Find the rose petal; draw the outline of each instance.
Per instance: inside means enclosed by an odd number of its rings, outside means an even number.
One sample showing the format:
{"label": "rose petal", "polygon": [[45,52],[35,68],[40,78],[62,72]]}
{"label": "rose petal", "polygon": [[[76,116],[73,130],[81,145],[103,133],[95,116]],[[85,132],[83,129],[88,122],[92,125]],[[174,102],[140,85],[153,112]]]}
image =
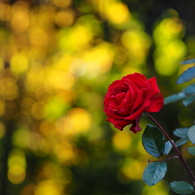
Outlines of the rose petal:
{"label": "rose petal", "polygon": [[132,126],[130,128],[131,131],[136,134],[137,132],[141,131],[141,129],[139,125],[140,117],[136,118],[132,123]]}
{"label": "rose petal", "polygon": [[145,76],[141,74],[137,73],[132,74],[128,75],[124,78],[127,79],[128,79],[140,88],[145,88],[147,85],[147,81],[146,83],[147,80]]}
{"label": "rose petal", "polygon": [[131,121],[125,120],[117,120],[112,118],[108,118],[107,121],[111,122],[115,127],[116,128],[120,129],[118,130],[123,130],[124,127],[130,124]]}
{"label": "rose petal", "polygon": [[158,95],[154,98],[152,99],[150,104],[148,108],[147,107],[146,112],[159,112],[162,108],[164,104],[164,99],[162,95],[163,94],[160,94]]}
{"label": "rose petal", "polygon": [[160,93],[160,91],[157,84],[156,77],[151,77],[153,78],[148,79],[148,81],[150,88],[148,91],[150,93],[147,94],[147,98],[151,98],[155,96]]}
{"label": "rose petal", "polygon": [[121,119],[119,120],[124,119],[125,116],[124,116],[120,114],[118,114],[112,110],[111,110],[107,108],[105,108],[104,111],[108,117],[110,117],[116,119]]}
{"label": "rose petal", "polygon": [[141,116],[141,115],[146,109],[149,105],[150,104],[150,100],[147,100],[137,111],[133,112],[130,116],[126,117],[125,116],[125,120],[134,120],[139,117]]}

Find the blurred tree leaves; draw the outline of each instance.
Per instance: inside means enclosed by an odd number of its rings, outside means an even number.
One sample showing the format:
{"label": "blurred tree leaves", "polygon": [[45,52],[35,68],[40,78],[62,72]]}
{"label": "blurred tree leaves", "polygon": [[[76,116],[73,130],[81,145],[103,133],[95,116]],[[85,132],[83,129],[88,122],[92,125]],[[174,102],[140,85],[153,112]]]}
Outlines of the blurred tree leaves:
{"label": "blurred tree leaves", "polygon": [[[80,194],[82,190],[87,190],[92,194],[138,194],[142,194],[142,189],[144,193],[155,194],[155,189],[148,189],[144,187],[140,188],[140,181],[146,159],[141,143],[140,135],[136,136],[131,135],[128,131],[120,136],[106,123],[106,119],[102,111],[103,96],[108,85],[114,80],[129,73],[138,72],[143,73],[147,76],[159,76],[158,81],[165,95],[172,93],[173,88],[169,82],[172,78],[172,74],[177,72],[180,59],[184,57],[187,46],[191,55],[193,52],[192,37],[188,37],[188,45],[184,46],[184,34],[185,28],[182,17],[186,3],[181,1],[171,9],[168,2],[162,2],[157,6],[156,2],[101,0],[93,1],[68,0],[12,1],[7,0],[0,3],[0,114],[1,118],[0,129],[0,150],[4,152],[1,157],[2,166],[0,172],[2,180],[0,193],[5,195],[14,193],[23,195],[36,194]],[[189,17],[191,20],[184,24],[188,26],[194,17]],[[161,65],[167,61],[168,69]],[[168,193],[162,184],[161,191]],[[132,166],[136,168],[132,173]]]}

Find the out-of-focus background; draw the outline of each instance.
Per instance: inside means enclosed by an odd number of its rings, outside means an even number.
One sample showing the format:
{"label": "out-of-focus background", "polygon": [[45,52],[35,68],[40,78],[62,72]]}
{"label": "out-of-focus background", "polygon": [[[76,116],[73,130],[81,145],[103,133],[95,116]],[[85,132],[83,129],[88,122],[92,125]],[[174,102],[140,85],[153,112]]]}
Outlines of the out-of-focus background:
{"label": "out-of-focus background", "polygon": [[[169,172],[163,181],[159,182],[156,186],[149,187],[141,180],[143,171],[151,157],[147,155],[142,146],[141,139],[142,131],[135,135],[126,128],[122,132],[116,129],[106,121],[106,117],[103,111],[103,100],[109,84],[113,81],[131,73],[138,72],[144,74],[149,78],[155,76],[164,97],[180,91],[183,85],[175,85],[177,77],[187,66],[179,65],[180,61],[189,58],[193,58],[195,54],[195,2],[182,0],[175,1],[105,0],[0,0],[0,141],[0,195],[7,195],[164,195],[171,194],[166,184],[174,179],[179,180],[186,177],[182,167],[177,160],[171,160],[168,164]],[[194,115],[193,105],[184,108],[179,102],[163,107],[161,112],[153,115],[170,133],[178,127],[193,125]],[[141,122],[142,128],[146,126],[148,120],[144,117]]]}

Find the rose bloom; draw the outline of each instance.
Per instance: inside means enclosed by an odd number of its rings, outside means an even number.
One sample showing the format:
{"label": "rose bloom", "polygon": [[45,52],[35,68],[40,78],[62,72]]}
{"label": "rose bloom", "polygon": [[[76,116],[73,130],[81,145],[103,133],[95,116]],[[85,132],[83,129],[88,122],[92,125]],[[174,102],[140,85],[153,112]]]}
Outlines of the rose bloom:
{"label": "rose bloom", "polygon": [[141,131],[139,124],[140,118],[143,112],[156,112],[160,111],[163,106],[164,102],[163,96],[160,92],[157,84],[156,77],[148,79],[143,75],[139,73],[134,73],[123,77],[121,80],[116,80],[108,87],[108,91],[105,97],[104,102],[104,111],[108,117],[107,121],[111,122],[117,128],[121,130],[127,125],[131,124],[130,130],[134,133]]}

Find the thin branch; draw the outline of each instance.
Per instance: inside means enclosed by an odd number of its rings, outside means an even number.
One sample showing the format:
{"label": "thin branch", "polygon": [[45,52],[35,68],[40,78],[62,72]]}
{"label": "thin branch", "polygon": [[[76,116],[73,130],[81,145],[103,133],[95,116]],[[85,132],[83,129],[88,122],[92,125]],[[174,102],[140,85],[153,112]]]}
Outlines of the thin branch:
{"label": "thin branch", "polygon": [[190,169],[186,163],[186,162],[183,157],[181,153],[174,143],[171,139],[167,133],[157,121],[148,113],[145,114],[157,125],[157,126],[165,136],[170,142],[172,145],[175,151],[177,152],[178,156],[183,164],[185,168],[193,180],[193,183],[195,183],[195,177]]}
{"label": "thin branch", "polygon": [[167,158],[162,160],[158,160],[154,161],[148,160],[148,163],[155,162],[164,162],[170,160],[174,158],[177,158],[178,160],[179,156],[171,156]]}

